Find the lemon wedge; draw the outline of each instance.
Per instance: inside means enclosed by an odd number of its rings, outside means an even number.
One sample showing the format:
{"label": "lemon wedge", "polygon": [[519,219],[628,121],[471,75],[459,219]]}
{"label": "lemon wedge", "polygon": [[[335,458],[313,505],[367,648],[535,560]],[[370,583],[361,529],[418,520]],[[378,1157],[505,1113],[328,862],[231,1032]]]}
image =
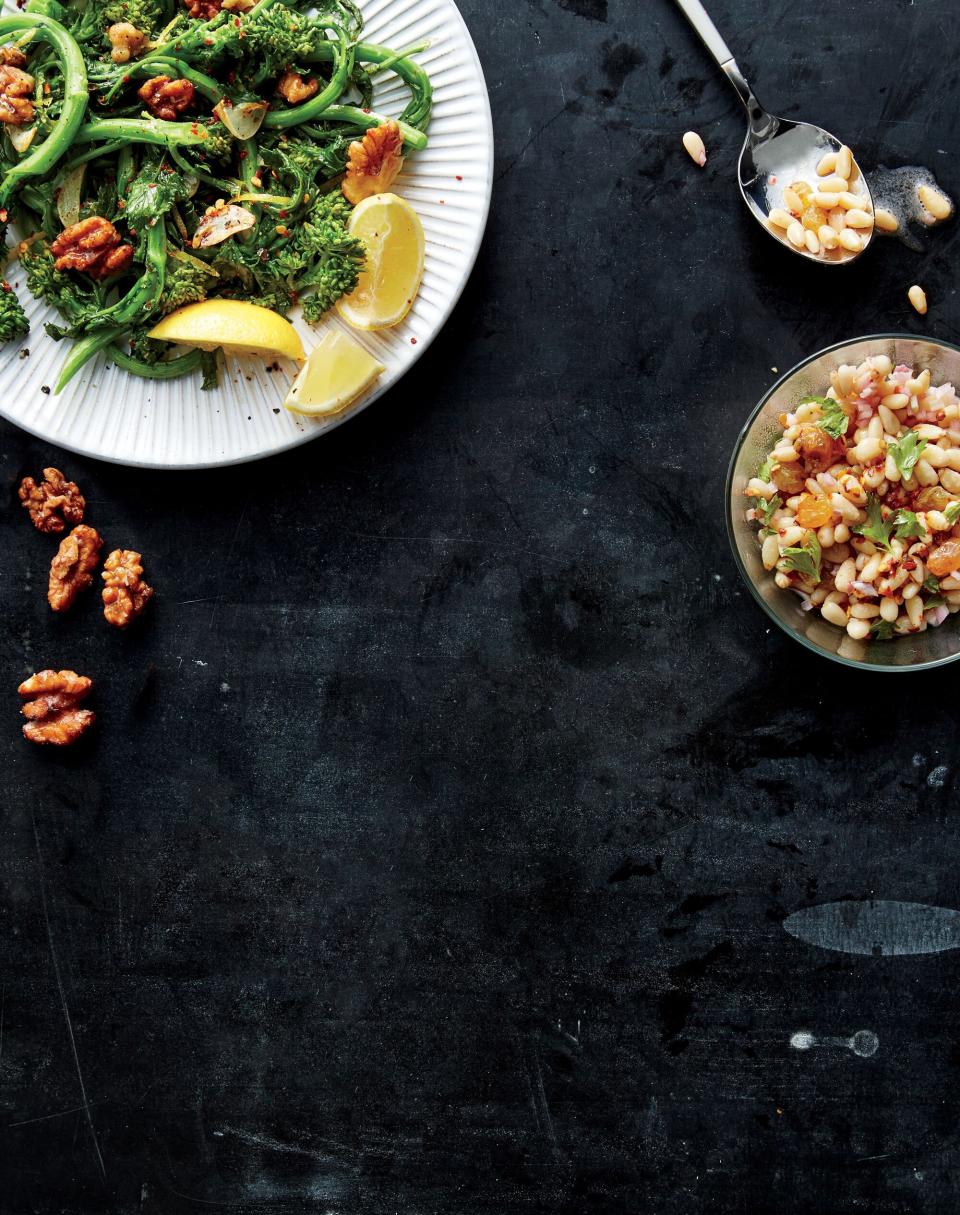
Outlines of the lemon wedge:
{"label": "lemon wedge", "polygon": [[342,411],[371,385],[385,368],[349,335],[340,329],[329,331],[313,351],[291,387],[284,403],[286,408],[292,412],[311,417],[332,416]]}
{"label": "lemon wedge", "polygon": [[288,320],[268,309],[242,301],[222,299],[212,299],[182,307],[172,312],[150,330],[148,337],[209,350],[220,347],[233,354],[251,354],[266,357],[286,357],[302,364],[306,358],[300,337]]}
{"label": "lemon wedge", "polygon": [[352,211],[348,231],[366,245],[366,264],[353,291],[339,300],[336,306],[341,316],[351,325],[362,330],[374,330],[394,326],[406,316],[418,291],[424,268],[424,232],[419,218],[410,204],[393,193],[382,193],[364,199]]}

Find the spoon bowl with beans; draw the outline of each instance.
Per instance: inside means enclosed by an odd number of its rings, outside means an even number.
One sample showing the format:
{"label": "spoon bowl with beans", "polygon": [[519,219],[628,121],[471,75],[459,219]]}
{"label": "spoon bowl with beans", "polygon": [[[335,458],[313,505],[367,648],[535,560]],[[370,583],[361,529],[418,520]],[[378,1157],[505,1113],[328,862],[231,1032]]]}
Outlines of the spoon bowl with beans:
{"label": "spoon bowl with beans", "polygon": [[766,231],[793,252],[820,264],[847,265],[856,260],[871,243],[876,221],[870,187],[848,147],[829,132],[813,124],[796,122],[770,114],[761,106],[737,64],[735,58],[699,0],[676,0],[739,96],[748,114],[748,129],[737,166],[741,194],[749,210]]}

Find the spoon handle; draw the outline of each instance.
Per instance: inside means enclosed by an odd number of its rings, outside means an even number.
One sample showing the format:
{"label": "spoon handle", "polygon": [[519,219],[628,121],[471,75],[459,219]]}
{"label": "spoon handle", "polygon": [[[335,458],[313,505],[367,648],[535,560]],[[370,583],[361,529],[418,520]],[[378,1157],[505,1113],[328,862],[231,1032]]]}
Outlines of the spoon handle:
{"label": "spoon handle", "polygon": [[677,5],[684,13],[736,91],[748,113],[752,136],[759,137],[766,135],[774,121],[757,100],[730,50],[700,0],[676,0]]}
{"label": "spoon handle", "polygon": [[734,57],[700,0],[676,0],[676,2],[700,36],[705,45],[723,70],[726,66]]}

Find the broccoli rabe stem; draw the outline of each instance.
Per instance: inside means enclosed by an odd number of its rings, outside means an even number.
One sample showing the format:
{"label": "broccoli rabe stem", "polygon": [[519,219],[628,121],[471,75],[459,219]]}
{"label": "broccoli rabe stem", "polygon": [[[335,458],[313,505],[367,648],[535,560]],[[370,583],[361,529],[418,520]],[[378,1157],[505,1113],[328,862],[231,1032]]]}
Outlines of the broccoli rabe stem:
{"label": "broccoli rabe stem", "polygon": [[157,222],[148,230],[145,257],[145,272],[125,295],[114,304],[98,313],[86,327],[92,331],[118,325],[127,326],[141,319],[153,309],[163,289],[167,257],[167,238],[165,224]]}
{"label": "broccoli rabe stem", "polygon": [[79,46],[65,28],[57,22],[39,13],[23,13],[0,18],[0,43],[10,35],[29,30],[52,47],[60,62],[64,80],[64,92],[60,115],[52,131],[40,145],[8,170],[0,184],[0,207],[5,206],[23,180],[47,173],[71,147],[86,110],[88,101],[87,72]]}
{"label": "broccoli rabe stem", "polygon": [[[365,130],[381,125],[389,120],[388,116],[371,110],[364,110],[354,106],[344,105],[330,105],[320,117],[321,121],[342,123]],[[398,120],[398,125],[405,144],[412,150],[422,150],[428,145],[427,136],[421,131],[402,120]],[[310,128],[305,128],[306,133],[310,134]]]}
{"label": "broccoli rabe stem", "polygon": [[163,146],[202,145],[209,139],[207,127],[195,122],[172,122],[154,118],[149,119],[127,118],[93,119],[79,127],[74,140],[75,144],[119,140]]}
{"label": "broccoli rabe stem", "polygon": [[190,351],[176,358],[150,363],[139,360],[116,345],[108,353],[109,358],[118,366],[131,373],[145,378],[158,379],[172,379],[191,373],[200,367],[204,352],[198,349]]}
{"label": "broccoli rabe stem", "polygon": [[328,26],[336,35],[336,41],[327,42],[334,65],[334,70],[327,85],[313,97],[295,107],[269,112],[264,120],[264,127],[283,129],[303,122],[317,119],[343,93],[354,66],[354,50],[345,31],[336,26]]}
{"label": "broccoli rabe stem", "polygon": [[86,363],[100,351],[121,337],[129,326],[121,325],[93,332],[75,343],[68,355],[54,389],[54,395],[58,394]]}
{"label": "broccoli rabe stem", "polygon": [[[378,64],[390,63],[390,68],[410,87],[411,99],[400,116],[400,121],[423,132],[429,123],[432,101],[432,87],[429,77],[423,68],[411,59],[404,57],[397,59],[395,51],[388,47],[366,42],[357,42],[353,48],[355,61]],[[318,46],[310,58],[313,62],[329,62],[335,58],[335,43],[325,43]],[[304,109],[302,105],[289,112],[297,115]]]}

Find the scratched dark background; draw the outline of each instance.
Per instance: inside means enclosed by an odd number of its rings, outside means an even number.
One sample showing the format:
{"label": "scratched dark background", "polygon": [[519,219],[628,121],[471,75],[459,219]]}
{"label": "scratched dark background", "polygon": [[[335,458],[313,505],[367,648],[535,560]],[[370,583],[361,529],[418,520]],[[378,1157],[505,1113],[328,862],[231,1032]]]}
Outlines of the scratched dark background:
{"label": "scratched dark background", "polygon": [[[856,958],[804,946],[781,929],[786,914],[816,902],[874,896],[960,906],[954,754],[958,667],[916,677],[861,676],[810,656],[776,632],[740,587],[721,523],[722,478],[735,433],[774,373],[831,341],[882,328],[960,337],[951,226],[920,257],[889,241],[843,274],[806,266],[774,246],[741,210],[733,175],[744,123],[736,99],[669,0],[464,1],[486,71],[497,133],[497,180],[489,231],[475,274],[443,335],[396,391],[325,441],[272,461],[212,474],[150,475],[75,458],[2,426],[0,633],[7,701],[0,797],[0,1204],[2,1214],[269,1213],[915,1212],[960,1210],[958,957]],[[953,0],[713,0],[712,9],[768,106],[823,123],[854,143],[864,164],[926,163],[957,193],[959,36]],[[109,545],[141,548],[158,593],[151,615],[129,636],[107,631],[93,596],[66,619],[53,619],[43,599],[51,542],[31,529],[12,495],[17,478],[52,461],[80,480]],[[20,737],[15,684],[48,664],[93,675],[100,726],[91,742],[62,755],[29,748]],[[788,1046],[797,1029],[828,1036],[874,1031],[876,1055]],[[679,148],[686,127],[703,132],[710,162],[699,172]],[[921,321],[904,299],[910,282],[926,286],[932,309]]]}

